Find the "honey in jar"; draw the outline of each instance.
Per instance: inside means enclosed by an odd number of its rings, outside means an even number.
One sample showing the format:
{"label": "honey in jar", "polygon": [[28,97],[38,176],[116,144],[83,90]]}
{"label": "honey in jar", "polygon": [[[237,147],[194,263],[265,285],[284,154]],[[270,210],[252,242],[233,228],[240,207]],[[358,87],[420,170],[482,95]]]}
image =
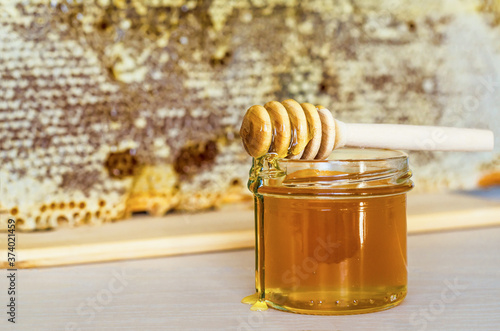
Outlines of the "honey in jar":
{"label": "honey in jar", "polygon": [[373,312],[389,308],[401,303],[406,295],[407,286],[406,231],[406,194],[412,187],[407,155],[399,151],[364,149],[343,149],[335,151],[326,161],[277,159],[270,154],[254,161],[248,188],[254,192],[256,225],[256,293],[243,301],[254,304],[254,309],[264,309],[268,306],[285,311],[308,314],[351,314]]}

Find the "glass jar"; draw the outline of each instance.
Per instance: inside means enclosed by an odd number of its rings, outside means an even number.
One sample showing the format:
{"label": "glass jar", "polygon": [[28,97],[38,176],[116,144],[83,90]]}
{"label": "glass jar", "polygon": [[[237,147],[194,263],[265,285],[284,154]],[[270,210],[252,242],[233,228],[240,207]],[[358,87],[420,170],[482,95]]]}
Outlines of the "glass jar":
{"label": "glass jar", "polygon": [[413,186],[407,155],[399,151],[370,149],[342,149],[333,152],[328,160],[300,160],[278,159],[268,155],[254,161],[250,176],[249,187],[254,194],[256,231],[256,293],[242,301],[253,304],[252,310],[264,310],[268,306],[284,311],[308,314],[352,314],[373,312],[390,308],[402,302],[407,292],[406,223],[406,194]]}

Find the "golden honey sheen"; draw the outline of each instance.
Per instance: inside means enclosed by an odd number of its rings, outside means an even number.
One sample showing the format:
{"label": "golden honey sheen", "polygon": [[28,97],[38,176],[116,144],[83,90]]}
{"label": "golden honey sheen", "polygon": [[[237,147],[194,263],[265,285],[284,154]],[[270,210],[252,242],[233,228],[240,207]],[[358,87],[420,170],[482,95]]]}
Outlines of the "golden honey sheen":
{"label": "golden honey sheen", "polygon": [[[244,302],[254,304],[254,310],[270,307],[296,313],[332,315],[366,313],[390,308],[402,302],[407,292],[406,224],[406,193],[412,186],[407,169],[404,165],[407,159],[398,152],[383,151],[380,158],[374,158],[373,151],[366,152],[371,159],[315,161],[311,162],[286,160],[276,161],[272,166],[260,171],[256,181],[250,180],[250,188],[255,190],[256,232],[256,295],[245,298]],[[389,156],[389,162],[381,161]],[[251,185],[257,183],[258,189]]]}

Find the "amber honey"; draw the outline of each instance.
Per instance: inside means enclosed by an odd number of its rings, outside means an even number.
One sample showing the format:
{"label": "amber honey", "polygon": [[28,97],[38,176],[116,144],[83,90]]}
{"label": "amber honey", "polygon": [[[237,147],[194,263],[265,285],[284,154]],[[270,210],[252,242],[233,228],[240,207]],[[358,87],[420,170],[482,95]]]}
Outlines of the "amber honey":
{"label": "amber honey", "polygon": [[[315,162],[283,160],[261,168],[254,186],[256,214],[256,294],[253,301],[247,298],[246,303],[256,303],[255,308],[263,310],[267,306],[291,312],[311,314],[351,314],[371,312],[386,309],[401,303],[406,295],[407,287],[406,230],[406,192],[412,187],[406,157],[402,152],[388,151],[379,151],[379,158],[376,151],[344,151],[339,157],[348,159]],[[361,159],[349,159],[360,153],[365,157]]]}
{"label": "amber honey", "polygon": [[275,191],[266,193],[263,199],[264,211],[263,234],[265,250],[263,255],[264,269],[265,299],[275,307],[298,312],[306,310],[310,313],[318,313],[333,311],[349,311],[349,307],[367,311],[382,306],[391,306],[401,301],[406,294],[407,273],[406,252],[406,200],[403,194],[385,197],[344,199],[318,199],[310,198],[298,199],[286,196],[287,192]]}

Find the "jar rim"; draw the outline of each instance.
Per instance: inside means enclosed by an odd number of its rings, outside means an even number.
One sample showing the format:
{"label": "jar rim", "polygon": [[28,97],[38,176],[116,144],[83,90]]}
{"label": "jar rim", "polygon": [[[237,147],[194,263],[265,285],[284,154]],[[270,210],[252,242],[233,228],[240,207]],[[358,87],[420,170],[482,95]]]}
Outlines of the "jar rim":
{"label": "jar rim", "polygon": [[379,195],[401,193],[405,192],[413,187],[407,153],[398,150],[380,149],[347,148],[336,150],[327,160],[311,160],[271,159],[257,162],[252,169],[256,170],[248,185],[258,183],[259,193],[268,194],[274,191],[281,191],[286,188],[286,194],[293,192],[304,194],[321,195]]}
{"label": "jar rim", "polygon": [[[332,152],[328,158],[324,160],[312,160],[290,159],[279,159],[279,163],[297,163],[297,164],[310,162],[315,163],[347,162],[384,162],[390,160],[395,161],[408,159],[408,153],[399,150],[364,148],[342,148]],[[353,155],[360,155],[365,154],[364,158],[359,156],[355,157]],[[346,157],[350,155],[352,157]]]}

